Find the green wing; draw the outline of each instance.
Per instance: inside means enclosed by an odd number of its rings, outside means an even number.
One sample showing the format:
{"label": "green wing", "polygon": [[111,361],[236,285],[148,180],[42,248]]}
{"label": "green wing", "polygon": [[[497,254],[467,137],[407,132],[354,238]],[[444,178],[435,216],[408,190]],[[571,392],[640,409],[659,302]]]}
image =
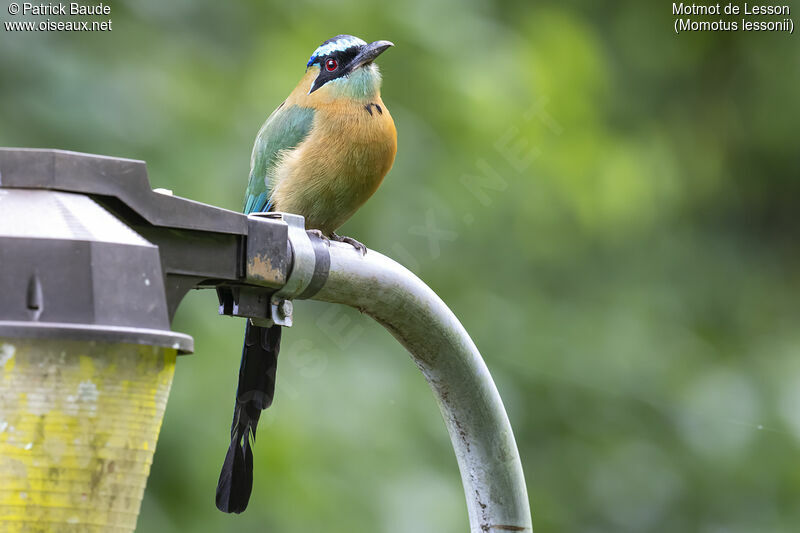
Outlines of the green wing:
{"label": "green wing", "polygon": [[288,106],[281,104],[269,117],[260,130],[255,142],[251,158],[251,167],[249,181],[244,200],[244,213],[268,211],[272,208],[271,194],[275,186],[275,168],[282,151],[293,149],[303,141],[310,131],[313,121],[314,109],[294,105]]}

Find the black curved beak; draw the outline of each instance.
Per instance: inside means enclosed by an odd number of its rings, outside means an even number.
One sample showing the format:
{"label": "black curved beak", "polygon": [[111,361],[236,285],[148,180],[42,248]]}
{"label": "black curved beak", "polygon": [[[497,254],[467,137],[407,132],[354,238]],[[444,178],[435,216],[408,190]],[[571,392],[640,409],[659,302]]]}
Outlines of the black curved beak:
{"label": "black curved beak", "polygon": [[359,67],[370,63],[376,59],[383,52],[390,47],[395,46],[392,42],[384,40],[379,40],[365,45],[351,63],[353,70]]}

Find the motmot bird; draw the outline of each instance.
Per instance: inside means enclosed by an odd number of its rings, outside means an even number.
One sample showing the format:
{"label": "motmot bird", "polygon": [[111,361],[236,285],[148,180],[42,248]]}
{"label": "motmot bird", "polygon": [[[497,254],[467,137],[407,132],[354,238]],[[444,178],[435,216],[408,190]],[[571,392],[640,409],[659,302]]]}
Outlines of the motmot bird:
{"label": "motmot bird", "polygon": [[[352,35],[339,35],[322,43],[310,56],[304,76],[288,97],[267,119],[259,131],[252,151],[249,181],[245,195],[244,212],[284,211],[304,216],[307,229],[325,240],[335,240],[349,243],[362,253],[366,253],[365,246],[352,238],[339,236],[335,232],[377,189],[393,164],[396,153],[397,139],[394,122],[380,95],[381,75],[374,60],[394,43],[387,41],[366,42]],[[251,446],[261,412],[271,405],[274,393],[277,361],[281,338],[281,326],[261,327],[247,321],[230,442],[217,486],[216,505],[221,511],[240,513],[247,507],[253,483],[253,456]]]}

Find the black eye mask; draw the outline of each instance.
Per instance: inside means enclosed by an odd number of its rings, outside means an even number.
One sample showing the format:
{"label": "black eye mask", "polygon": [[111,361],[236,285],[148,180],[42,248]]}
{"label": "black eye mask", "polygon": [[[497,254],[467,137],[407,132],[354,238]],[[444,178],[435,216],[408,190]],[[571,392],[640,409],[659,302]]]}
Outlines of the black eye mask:
{"label": "black eye mask", "polygon": [[[315,58],[311,64],[318,64],[320,68],[320,73],[313,84],[309,93],[313,92],[321,87],[326,83],[333,80],[347,75],[351,73],[353,69],[353,60],[358,54],[361,48],[358,46],[353,46],[341,51],[335,51],[328,55],[317,58]],[[329,72],[327,66],[329,60],[336,61],[336,68]]]}

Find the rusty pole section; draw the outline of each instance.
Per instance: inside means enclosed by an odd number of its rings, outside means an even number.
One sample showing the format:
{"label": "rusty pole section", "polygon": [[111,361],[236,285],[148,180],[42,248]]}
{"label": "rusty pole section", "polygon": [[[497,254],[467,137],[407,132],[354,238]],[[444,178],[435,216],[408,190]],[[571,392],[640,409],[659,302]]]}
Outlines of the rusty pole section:
{"label": "rusty pole section", "polygon": [[466,331],[452,312],[430,288],[411,272],[391,259],[371,250],[363,257],[349,245],[331,241],[329,274],[323,286],[312,298],[318,300],[348,305],[368,314],[382,325],[408,350],[433,390],[445,421],[458,462],[467,501],[471,533],[481,533],[503,531],[531,531],[532,525],[526,487],[520,459],[512,430],[501,399],[482,357]]}

